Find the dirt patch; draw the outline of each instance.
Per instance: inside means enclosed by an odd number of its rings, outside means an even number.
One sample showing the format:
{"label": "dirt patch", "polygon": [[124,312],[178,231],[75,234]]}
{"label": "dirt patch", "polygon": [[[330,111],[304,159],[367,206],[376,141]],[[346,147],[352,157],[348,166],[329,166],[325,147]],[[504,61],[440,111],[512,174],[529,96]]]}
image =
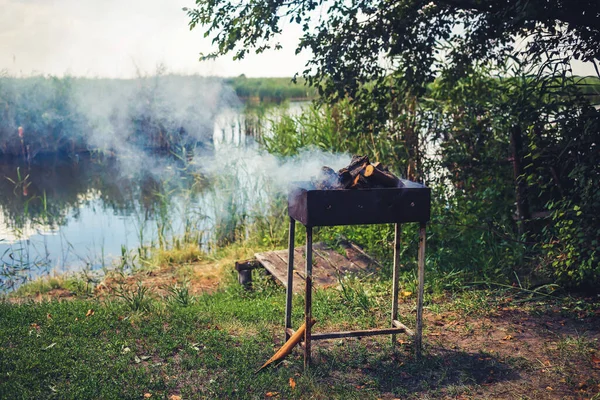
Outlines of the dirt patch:
{"label": "dirt patch", "polygon": [[[600,312],[589,311],[582,313],[561,305],[537,304],[502,305],[487,308],[485,312],[456,311],[456,303],[446,299],[425,309],[424,315],[424,350],[422,359],[416,360],[411,339],[400,334],[394,351],[389,346],[389,337],[322,341],[314,345],[314,363],[326,380],[332,383],[341,382],[354,386],[357,390],[376,391],[382,399],[412,398],[475,399],[600,399]],[[414,314],[414,304],[407,302],[400,305],[400,315]],[[327,365],[337,365],[331,370]]]}
{"label": "dirt patch", "polygon": [[470,374],[476,382],[474,394],[462,393],[467,398],[526,398],[537,399],[560,398],[592,398],[600,393],[600,352],[598,348],[600,337],[600,319],[596,316],[582,318],[563,316],[557,309],[538,314],[535,309],[525,310],[514,307],[500,307],[488,316],[464,317],[455,312],[446,312],[435,315],[425,313],[425,336],[430,348],[430,356],[446,354],[450,351],[472,356]]}
{"label": "dirt patch", "polygon": [[[466,295],[437,299],[427,306],[424,313],[424,355],[422,360],[415,360],[410,340],[399,335],[395,352],[389,348],[389,337],[362,341],[373,347],[364,353],[355,353],[352,343],[357,343],[357,339],[319,342],[314,348],[315,364],[324,380],[349,383],[359,390],[376,390],[383,399],[404,398],[505,399],[600,399],[600,304],[597,299],[555,298],[551,301],[519,303],[513,299],[488,299],[489,292],[481,291],[465,301]],[[181,266],[167,266],[150,271],[140,271],[130,275],[109,274],[96,288],[95,296],[107,296],[124,286],[144,285],[155,297],[167,296],[169,287],[186,283],[192,295],[215,291],[221,280],[223,267],[217,263],[203,262]],[[234,335],[255,335],[257,328],[249,329],[242,324],[231,323],[224,328]],[[400,306],[400,315],[414,315],[414,301],[404,299]],[[44,296],[62,299],[72,298],[73,294],[63,289],[53,289]],[[278,331],[275,344],[282,338]],[[336,365],[335,369],[328,369],[327,365]],[[301,357],[300,352],[296,351],[296,357]]]}
{"label": "dirt patch", "polygon": [[112,294],[121,287],[140,284],[147,288],[150,293],[157,296],[165,296],[169,294],[169,289],[177,285],[187,285],[190,293],[194,295],[205,293],[210,293],[216,290],[221,280],[221,271],[218,265],[206,262],[202,262],[181,266],[165,266],[151,270],[144,270],[125,275],[111,273],[99,284],[95,287],[94,294],[100,297]]}
{"label": "dirt patch", "polygon": [[91,296],[101,298],[113,295],[120,290],[130,288],[139,284],[144,286],[152,297],[160,298],[169,294],[169,288],[186,285],[190,294],[195,295],[214,292],[221,282],[223,268],[218,263],[204,262],[183,265],[167,265],[148,270],[141,270],[127,274],[123,274],[112,271],[106,274],[98,284],[90,287],[90,292],[81,293],[61,287],[52,289],[46,292],[20,296],[10,296],[7,300],[13,303],[20,303],[33,300],[37,302],[53,300],[70,300],[84,296]]}

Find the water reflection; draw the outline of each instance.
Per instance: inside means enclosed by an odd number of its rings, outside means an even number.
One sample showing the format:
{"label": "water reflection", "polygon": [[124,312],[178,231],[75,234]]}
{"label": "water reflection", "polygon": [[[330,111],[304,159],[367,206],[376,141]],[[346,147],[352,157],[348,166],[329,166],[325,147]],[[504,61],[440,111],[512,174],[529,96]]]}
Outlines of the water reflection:
{"label": "water reflection", "polygon": [[99,268],[121,253],[121,246],[132,247],[158,240],[166,235],[165,226],[160,232],[156,229],[160,219],[170,222],[172,215],[164,210],[184,193],[193,200],[203,187],[197,175],[189,172],[183,163],[170,159],[155,159],[154,170],[161,170],[160,175],[148,168],[124,172],[120,161],[114,158],[82,155],[75,160],[66,158],[44,159],[33,163],[0,161],[0,253],[5,274],[4,286],[10,286],[30,277],[52,270],[63,271],[69,268]]}
{"label": "water reflection", "polygon": [[[187,240],[200,242],[204,247],[233,240],[236,233],[245,221],[268,211],[269,187],[261,175],[247,166],[235,168],[235,162],[247,156],[247,151],[257,148],[256,138],[265,133],[265,120],[272,118],[273,114],[244,113],[234,109],[225,109],[215,119],[214,134],[209,147],[196,149],[185,154],[123,153],[117,157],[88,153],[66,156],[51,155],[30,160],[20,158],[0,159],[0,290],[14,288],[29,279],[45,274],[99,269],[112,266],[116,260],[128,257],[140,247],[166,245],[174,236],[184,236]],[[297,112],[301,106],[295,106],[291,112]],[[255,157],[258,165],[262,162],[260,157]],[[217,165],[218,173],[210,170]]]}

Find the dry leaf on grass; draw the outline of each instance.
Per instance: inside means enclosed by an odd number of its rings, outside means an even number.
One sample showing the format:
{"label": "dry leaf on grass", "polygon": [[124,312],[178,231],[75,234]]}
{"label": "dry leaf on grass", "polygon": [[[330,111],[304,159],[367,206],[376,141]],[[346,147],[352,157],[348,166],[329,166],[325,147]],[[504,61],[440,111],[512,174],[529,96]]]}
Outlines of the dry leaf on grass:
{"label": "dry leaf on grass", "polygon": [[86,314],[86,318],[87,317],[94,315],[95,311],[93,309],[89,309]]}
{"label": "dry leaf on grass", "polygon": [[278,397],[279,395],[279,393],[277,392],[267,392],[266,395],[266,397]]}
{"label": "dry leaf on grass", "polygon": [[147,399],[147,398],[151,398],[152,396],[152,394],[150,393],[145,393],[143,397]]}
{"label": "dry leaf on grass", "polygon": [[289,384],[291,388],[291,389],[295,389],[296,385],[296,383],[294,379],[293,378],[289,378]]}
{"label": "dry leaf on grass", "polygon": [[182,400],[182,397],[178,395],[172,395],[167,399],[172,400]]}

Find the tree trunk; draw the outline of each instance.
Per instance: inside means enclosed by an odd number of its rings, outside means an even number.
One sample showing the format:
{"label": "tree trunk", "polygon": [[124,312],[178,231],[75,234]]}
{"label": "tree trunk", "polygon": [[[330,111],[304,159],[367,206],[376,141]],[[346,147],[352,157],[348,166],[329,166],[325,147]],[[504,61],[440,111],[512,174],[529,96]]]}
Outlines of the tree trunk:
{"label": "tree trunk", "polygon": [[518,231],[522,236],[526,231],[526,222],[531,218],[527,194],[527,188],[526,183],[523,178],[523,162],[522,156],[523,152],[522,147],[523,147],[522,132],[521,127],[516,125],[511,129],[510,138],[510,144],[512,156],[515,187],[516,205]]}
{"label": "tree trunk", "polygon": [[406,98],[405,113],[406,111],[406,122],[403,130],[407,153],[408,152],[407,179],[413,181],[418,181],[421,179],[419,145],[418,130],[416,126],[416,98]]}

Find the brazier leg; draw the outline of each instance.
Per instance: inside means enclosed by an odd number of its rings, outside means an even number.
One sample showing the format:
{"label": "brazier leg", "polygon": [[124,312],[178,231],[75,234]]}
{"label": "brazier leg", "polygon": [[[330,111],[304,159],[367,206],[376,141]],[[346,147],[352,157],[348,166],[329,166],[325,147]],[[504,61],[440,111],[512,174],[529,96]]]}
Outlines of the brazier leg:
{"label": "brazier leg", "polygon": [[422,327],[423,307],[424,285],[425,259],[426,231],[426,223],[420,223],[419,232],[418,266],[418,288],[417,311],[416,323],[415,344],[416,357],[419,359],[421,357],[422,349]]}
{"label": "brazier leg", "polygon": [[310,322],[312,318],[312,238],[312,227],[306,226],[306,249],[305,290],[305,323],[306,325],[304,345],[304,364],[305,370],[309,368],[311,359],[311,324]]}
{"label": "brazier leg", "polygon": [[292,313],[293,282],[294,264],[294,257],[295,235],[295,220],[290,217],[289,231],[288,252],[287,286],[286,293],[285,329],[285,336],[286,342],[290,337],[287,329],[292,327],[291,319]]}
{"label": "brazier leg", "polygon": [[[401,224],[397,223],[395,225],[394,259],[393,264],[393,283],[392,294],[393,298],[392,301],[391,322],[393,328],[394,326],[394,321],[398,319],[398,296],[399,286],[398,282],[399,278],[399,267],[401,232]],[[396,335],[392,333],[391,338],[392,345],[396,344]]]}

